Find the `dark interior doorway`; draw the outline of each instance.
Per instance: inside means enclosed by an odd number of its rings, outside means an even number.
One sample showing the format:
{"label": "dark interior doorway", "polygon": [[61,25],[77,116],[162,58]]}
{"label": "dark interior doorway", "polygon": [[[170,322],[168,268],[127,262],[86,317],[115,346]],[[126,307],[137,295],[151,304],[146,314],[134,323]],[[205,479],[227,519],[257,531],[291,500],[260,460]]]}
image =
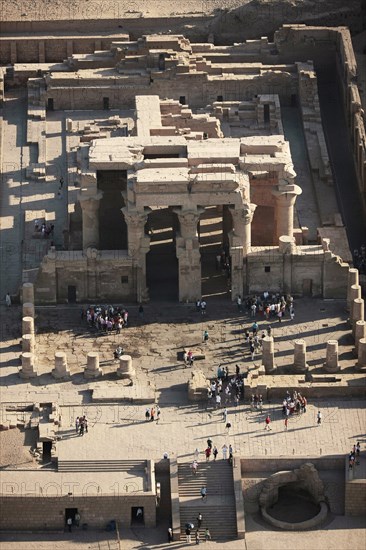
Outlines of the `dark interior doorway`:
{"label": "dark interior doorway", "polygon": [[121,208],[125,206],[125,202],[122,196],[122,192],[126,191],[127,183],[127,174],[126,170],[97,171],[97,182],[98,188],[104,193],[99,205],[99,246],[100,250],[127,250],[127,226]]}
{"label": "dark interior doorway", "polygon": [[67,525],[67,521],[70,517],[72,520],[73,524],[75,524],[75,517],[78,512],[78,509],[76,508],[65,508],[65,525]]}
{"label": "dark interior doorway", "polygon": [[51,455],[52,445],[52,441],[44,441],[42,444],[43,449],[42,450],[42,459],[43,463],[47,463],[51,462]]}
{"label": "dark interior doorway", "polygon": [[270,105],[268,104],[264,104],[264,122],[265,124],[269,124],[270,122]]}
{"label": "dark interior doorway", "polygon": [[201,214],[198,227],[201,261],[201,293],[203,297],[226,297],[229,295],[230,283],[230,275],[222,266],[218,259],[224,248],[228,248],[224,244],[224,229],[223,210],[222,206],[211,206],[205,208],[205,211]]}
{"label": "dark interior doorway", "polygon": [[109,102],[109,97],[103,97],[103,109],[105,110],[109,110],[110,107]]}
{"label": "dark interior doorway", "polygon": [[54,109],[54,99],[52,98],[48,98],[47,103],[47,110],[49,111],[53,111]]}
{"label": "dark interior doorway", "polygon": [[144,509],[141,505],[141,507],[132,507],[131,510],[131,526],[139,526],[144,525]]}
{"label": "dark interior doorway", "polygon": [[179,102],[181,105],[185,105],[186,104],[186,100],[185,96],[180,96],[179,98]]}
{"label": "dark interior doorway", "polygon": [[76,292],[76,286],[72,285],[68,285],[68,303],[76,303],[76,297],[77,299]]}
{"label": "dark interior doorway", "polygon": [[155,209],[149,214],[147,223],[145,229],[150,238],[150,250],[147,255],[146,260],[147,284],[149,291],[150,300],[178,300],[178,261],[176,255],[176,246],[175,241],[178,224],[177,216],[173,211],[171,207]]}

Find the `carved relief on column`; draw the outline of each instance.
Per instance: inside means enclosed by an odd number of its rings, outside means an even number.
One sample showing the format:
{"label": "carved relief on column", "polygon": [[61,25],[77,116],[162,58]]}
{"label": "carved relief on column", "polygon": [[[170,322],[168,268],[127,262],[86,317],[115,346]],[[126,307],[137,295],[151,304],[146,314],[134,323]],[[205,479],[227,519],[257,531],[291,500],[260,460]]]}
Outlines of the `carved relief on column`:
{"label": "carved relief on column", "polygon": [[144,236],[144,228],[147,221],[148,216],[148,212],[142,212],[135,210],[129,210],[128,207],[123,207],[121,210],[124,216],[125,221],[127,225],[128,233],[128,247],[129,255],[133,257],[136,256],[136,251],[141,248],[141,241]]}
{"label": "carved relief on column", "polygon": [[258,206],[252,203],[247,203],[238,208],[229,208],[232,217],[233,223],[233,229],[234,235],[240,239],[240,244],[238,245],[243,247],[243,255],[245,255],[250,251],[251,245],[251,225],[256,207]]}
{"label": "carved relief on column", "polygon": [[104,194],[100,191],[93,196],[89,196],[87,190],[82,189],[78,197],[82,211],[82,225],[83,251],[89,247],[99,249],[99,218],[98,213],[100,200]]}
{"label": "carved relief on column", "polygon": [[201,293],[201,269],[199,245],[197,226],[200,215],[203,211],[202,207],[197,209],[185,210],[178,209],[174,210],[178,217],[180,225],[180,231],[176,239],[176,253],[179,264],[179,297],[180,301],[193,301],[200,297]]}
{"label": "carved relief on column", "polygon": [[174,211],[178,216],[179,221],[180,225],[180,234],[182,238],[187,239],[193,239],[198,236],[197,227],[200,215],[205,209],[199,208],[197,209],[185,210],[175,209]]}
{"label": "carved relief on column", "polygon": [[138,302],[147,301],[148,299],[148,289],[146,283],[146,255],[150,249],[150,239],[145,235],[144,230],[148,216],[148,212],[146,211],[129,210],[128,207],[123,207],[121,210],[127,225],[128,237],[128,255],[132,258],[133,264],[136,269],[136,278],[135,282],[136,286],[136,298]]}
{"label": "carved relief on column", "polygon": [[292,183],[289,183],[285,180],[280,180],[279,184],[272,190],[272,194],[274,195],[276,204],[275,205],[275,237],[274,242],[277,243],[280,236],[285,235],[292,237],[293,236],[294,222],[294,205],[297,197],[302,193],[302,189],[298,186]]}

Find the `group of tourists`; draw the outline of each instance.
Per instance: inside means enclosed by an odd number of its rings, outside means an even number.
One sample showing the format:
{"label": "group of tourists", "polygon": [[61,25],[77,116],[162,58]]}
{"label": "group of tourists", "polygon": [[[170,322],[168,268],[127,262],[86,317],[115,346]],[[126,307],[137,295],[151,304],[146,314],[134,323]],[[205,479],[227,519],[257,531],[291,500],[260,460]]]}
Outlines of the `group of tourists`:
{"label": "group of tourists", "polygon": [[76,434],[80,436],[84,436],[84,433],[88,433],[88,421],[85,414],[84,416],[76,417],[75,424],[75,426]]}
{"label": "group of tourists", "polygon": [[[213,456],[213,460],[216,461],[219,451],[216,445],[213,445],[213,441],[209,437],[207,440],[207,446],[204,452],[206,462],[210,461],[211,456]],[[222,456],[223,460],[227,460],[232,464],[233,456],[233,448],[230,443],[228,447],[225,442],[221,448]],[[200,451],[197,447],[194,452],[194,459],[191,465],[192,473],[194,475],[198,474],[197,473],[199,462]]]}
{"label": "group of tourists", "polygon": [[360,454],[361,450],[359,441],[357,444],[353,445],[353,447],[349,454],[349,469],[353,469],[354,465],[359,465],[360,463]]}
{"label": "group of tourists", "polygon": [[[186,540],[187,544],[192,542],[192,532],[195,528],[195,535],[194,533],[195,541],[196,545],[200,544],[200,530],[203,521],[203,517],[201,513],[199,513],[196,519],[197,523],[197,527],[191,522],[187,522],[185,525],[185,530]],[[211,540],[211,535],[208,527],[206,527],[204,533],[203,537],[206,542]],[[171,540],[169,536],[169,542],[171,542],[172,538]]]}
{"label": "group of tourists", "polygon": [[301,393],[294,390],[291,395],[289,391],[287,391],[282,403],[282,412],[283,416],[288,416],[294,414],[306,413],[307,401],[306,397],[301,395]]}
{"label": "group of tourists", "polygon": [[81,319],[86,320],[87,324],[90,328],[96,328],[98,331],[106,333],[114,331],[119,335],[122,329],[129,327],[129,313],[127,309],[119,306],[116,307],[111,305],[107,306],[94,305],[90,305],[86,310],[82,307],[81,312]]}
{"label": "group of tourists", "polygon": [[236,374],[230,377],[228,367],[223,367],[219,364],[217,375],[210,383],[210,386],[207,391],[208,404],[216,408],[220,408],[224,399],[225,406],[233,401],[235,406],[238,406],[240,399],[244,399],[244,381],[240,371],[240,367],[236,365]]}
{"label": "group of tourists", "polygon": [[292,321],[295,317],[294,300],[290,294],[285,296],[278,293],[270,294],[267,290],[261,295],[248,296],[245,301],[243,299],[240,294],[237,298],[237,303],[238,309],[241,313],[243,306],[243,302],[245,303],[245,307],[247,312],[252,318],[256,318],[258,316],[268,320],[277,318],[280,322],[288,313]]}
{"label": "group of tourists", "polygon": [[156,419],[156,423],[158,424],[160,420],[161,412],[159,405],[155,406],[157,407],[154,406],[150,408],[146,408],[145,413],[145,420],[148,421],[154,422]]}

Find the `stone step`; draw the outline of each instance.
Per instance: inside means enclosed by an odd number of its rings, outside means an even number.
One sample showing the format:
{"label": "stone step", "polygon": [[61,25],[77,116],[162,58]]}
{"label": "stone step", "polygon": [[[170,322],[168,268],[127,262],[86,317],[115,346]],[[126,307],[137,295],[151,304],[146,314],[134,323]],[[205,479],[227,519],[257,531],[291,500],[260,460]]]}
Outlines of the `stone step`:
{"label": "stone step", "polygon": [[101,460],[79,461],[62,461],[58,461],[58,471],[66,472],[67,471],[118,471],[145,470],[146,466],[146,461],[136,460]]}
{"label": "stone step", "polygon": [[197,526],[197,517],[200,511],[203,517],[201,528],[199,530],[201,541],[204,537],[204,532],[207,527],[210,531],[210,533],[213,540],[234,538],[237,536],[236,515],[235,505],[227,506],[223,505],[217,506],[210,506],[206,504],[198,506],[181,507],[180,512],[181,540],[185,539],[185,524],[192,522],[195,526],[192,532],[192,538],[194,541],[194,536]]}

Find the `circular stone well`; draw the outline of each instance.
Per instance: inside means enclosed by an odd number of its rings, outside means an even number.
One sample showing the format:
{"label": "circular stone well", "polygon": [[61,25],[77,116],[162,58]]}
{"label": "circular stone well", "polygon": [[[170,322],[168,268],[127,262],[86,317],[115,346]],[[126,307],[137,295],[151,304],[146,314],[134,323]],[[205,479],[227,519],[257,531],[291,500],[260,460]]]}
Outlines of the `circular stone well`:
{"label": "circular stone well", "polygon": [[264,519],[274,527],[284,530],[304,530],[311,529],[323,523],[327,516],[328,512],[328,507],[325,501],[322,481],[320,479],[317,471],[313,465],[308,463],[303,465],[298,470],[279,472],[267,479],[263,487],[260,497],[261,512]]}

